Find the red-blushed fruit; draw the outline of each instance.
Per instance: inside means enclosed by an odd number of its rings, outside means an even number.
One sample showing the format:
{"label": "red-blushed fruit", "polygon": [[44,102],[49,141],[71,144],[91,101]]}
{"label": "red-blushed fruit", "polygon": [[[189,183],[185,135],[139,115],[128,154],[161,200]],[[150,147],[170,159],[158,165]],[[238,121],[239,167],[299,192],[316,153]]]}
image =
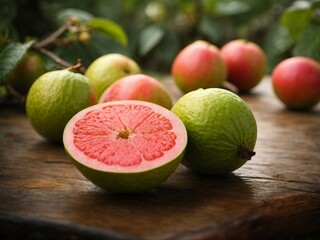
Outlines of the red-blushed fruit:
{"label": "red-blushed fruit", "polygon": [[163,84],[156,79],[150,76],[143,74],[134,74],[122,78],[115,82],[107,88],[101,96],[99,100],[100,103],[105,102],[119,100],[138,100],[150,102],[160,105],[168,109],[172,108],[172,100],[170,95],[168,91]]}
{"label": "red-blushed fruit", "polygon": [[308,110],[315,106],[320,100],[320,64],[314,60],[310,58],[304,57],[292,57],[282,61],[277,65],[273,71],[272,76],[272,85],[275,93],[279,100],[285,104],[288,108],[296,110]]}
{"label": "red-blushed fruit", "polygon": [[137,74],[141,72],[141,70],[139,66],[134,60],[129,57],[122,54],[116,53],[110,53],[101,56],[94,60],[88,67],[85,73],[85,76],[88,77],[91,83],[94,88],[98,98],[99,98],[103,92],[108,87],[114,82],[123,77],[133,74]]}
{"label": "red-blushed fruit", "polygon": [[171,73],[178,87],[185,93],[201,88],[221,87],[226,78],[227,71],[225,63],[221,56],[218,48],[212,44],[208,42],[202,40],[198,40],[190,44],[180,51],[174,60],[171,69]]}
{"label": "red-blushed fruit", "polygon": [[178,166],[184,154],[187,143],[187,134],[185,126],[178,116],[169,110],[159,105],[143,101],[129,100],[113,101],[94,105],[81,111],[72,117],[65,128],[63,138],[64,145],[68,156],[78,169],[86,178],[99,187],[108,191],[122,193],[134,193],[147,191],[158,186],[168,178]]}
{"label": "red-blushed fruit", "polygon": [[16,90],[19,94],[23,95],[27,95],[28,92],[31,86],[38,77],[39,77],[46,72],[46,69],[43,62],[41,58],[37,53],[32,51],[28,51],[26,55],[24,56],[22,60],[10,74],[7,80],[7,83]]}
{"label": "red-blushed fruit", "polygon": [[228,75],[227,80],[233,84],[237,87],[240,93],[248,92],[258,84],[259,84],[263,77],[265,73],[266,69],[266,56],[262,48],[256,44],[252,42],[246,40],[240,39],[236,39],[238,40],[233,40],[227,43],[222,47],[220,51],[222,56],[226,63],[228,72],[227,75]]}

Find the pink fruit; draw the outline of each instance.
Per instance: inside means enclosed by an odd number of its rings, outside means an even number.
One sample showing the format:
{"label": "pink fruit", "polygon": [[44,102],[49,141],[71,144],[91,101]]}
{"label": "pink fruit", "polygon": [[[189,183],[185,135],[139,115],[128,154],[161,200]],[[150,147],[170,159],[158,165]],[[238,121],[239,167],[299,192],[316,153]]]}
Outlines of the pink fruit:
{"label": "pink fruit", "polygon": [[154,78],[150,76],[142,74],[137,74],[124,77],[115,82],[107,88],[101,96],[99,100],[100,103],[105,102],[119,100],[140,100],[154,103],[162,106],[168,109],[172,108],[172,100],[170,95],[168,91],[163,84]]}
{"label": "pink fruit", "polygon": [[274,91],[279,100],[283,102],[288,108],[299,110],[306,110],[310,109],[317,104],[320,100],[320,64],[314,60],[309,58],[303,57],[291,57],[281,62],[277,65],[273,71],[272,76],[272,83]]}
{"label": "pink fruit", "polygon": [[266,57],[264,51],[256,44],[252,42],[240,39],[239,39],[228,42],[221,49],[221,54],[226,63],[228,71],[228,78],[227,80],[233,84],[238,88],[239,92],[247,92],[257,85],[260,82],[264,75],[266,70]]}
{"label": "pink fruit", "polygon": [[219,49],[215,46],[205,41],[201,40],[197,40],[184,48],[180,52],[175,58],[171,69],[171,73],[178,87],[184,92],[189,92],[200,88],[221,87],[223,83],[226,79],[227,72],[225,63],[220,54]]}
{"label": "pink fruit", "polygon": [[184,154],[187,142],[187,133],[184,125],[180,119],[174,113],[167,109],[156,104],[143,101],[127,100],[121,101],[113,101],[94,105],[79,112],[69,121],[64,131],[63,140],[66,151],[69,157],[76,167],[86,178],[99,187],[107,191],[123,193],[132,193],[146,191],[156,187],[166,180],[178,166]]}

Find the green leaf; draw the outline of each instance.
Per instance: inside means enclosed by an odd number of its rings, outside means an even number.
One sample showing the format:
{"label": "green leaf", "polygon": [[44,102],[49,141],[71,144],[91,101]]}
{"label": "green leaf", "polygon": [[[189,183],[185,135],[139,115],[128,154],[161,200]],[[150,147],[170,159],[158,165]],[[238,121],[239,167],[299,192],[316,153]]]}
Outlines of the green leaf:
{"label": "green leaf", "polygon": [[220,14],[218,15],[230,16],[234,15],[243,14],[249,11],[250,10],[250,6],[246,3],[242,1],[227,1],[229,2],[220,1],[216,7],[216,13]]}
{"label": "green leaf", "polygon": [[281,25],[275,24],[277,25],[272,26],[267,33],[264,43],[264,48],[268,57],[271,58],[278,56],[284,53],[290,49],[293,45],[293,40],[290,35],[287,29]]}
{"label": "green leaf", "polygon": [[319,30],[320,26],[315,24],[309,26],[302,32],[298,42],[296,46],[294,47],[293,51],[293,55],[296,56],[304,56],[312,58],[318,60],[316,61],[320,61],[320,32]]}
{"label": "green leaf", "polygon": [[158,26],[154,25],[151,25],[144,29],[143,29],[142,33],[141,33],[139,41],[140,55],[144,56],[145,55],[149,52],[160,42],[163,37],[165,32],[164,29]]}
{"label": "green leaf", "polygon": [[320,8],[320,0],[314,0],[312,4],[312,9],[317,10],[315,9]]}
{"label": "green leaf", "polygon": [[282,14],[281,19],[281,24],[288,29],[289,32],[294,40],[297,41],[301,33],[306,27],[310,22],[313,16],[313,11],[309,2],[305,1],[300,1],[301,3],[300,4],[296,4],[289,8]]}
{"label": "green leaf", "polygon": [[34,41],[33,41],[28,42],[23,44],[19,43],[13,43],[6,46],[0,53],[0,84],[3,84],[9,74],[17,65],[20,62],[27,51],[30,48]]}
{"label": "green leaf", "polygon": [[58,24],[61,25],[67,21],[70,17],[77,17],[80,21],[87,22],[88,22],[95,17],[94,16],[88,12],[79,9],[71,8],[66,8],[68,9],[63,9],[59,11],[56,17],[57,19]]}
{"label": "green leaf", "polygon": [[288,31],[287,28],[286,28],[279,24],[276,24],[271,27],[267,33],[265,38],[263,47],[265,51],[267,56],[267,60],[268,64],[267,73],[271,73],[275,66],[281,61],[287,57],[291,55],[291,49],[294,44],[293,40]]}
{"label": "green leaf", "polygon": [[179,40],[177,34],[174,30],[167,28],[169,29],[164,29],[164,34],[162,39],[155,49],[155,55],[158,61],[162,62],[167,65],[171,64],[174,58],[178,53],[181,46],[180,45]]}
{"label": "green leaf", "polygon": [[106,36],[120,43],[125,46],[127,45],[128,41],[127,35],[122,27],[116,23],[110,20],[103,18],[94,18],[89,22],[89,26],[94,30],[101,33]]}
{"label": "green leaf", "polygon": [[2,0],[1,3],[0,13],[1,19],[0,26],[4,26],[11,22],[15,17],[17,13],[16,8],[17,3],[14,1],[6,0]]}
{"label": "green leaf", "polygon": [[213,42],[218,42],[222,40],[223,36],[223,28],[221,24],[218,20],[211,16],[207,14],[203,16],[200,22],[199,27],[200,32],[204,34],[210,38]]}

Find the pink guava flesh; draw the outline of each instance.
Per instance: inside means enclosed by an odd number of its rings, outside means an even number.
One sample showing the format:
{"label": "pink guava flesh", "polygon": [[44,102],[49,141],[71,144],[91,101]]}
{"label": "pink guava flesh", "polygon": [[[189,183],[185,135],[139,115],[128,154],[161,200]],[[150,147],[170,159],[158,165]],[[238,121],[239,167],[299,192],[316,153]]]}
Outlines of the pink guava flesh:
{"label": "pink guava flesh", "polygon": [[116,101],[98,104],[82,111],[77,114],[70,120],[65,129],[64,138],[65,147],[72,158],[91,168],[111,172],[140,172],[155,168],[173,160],[182,153],[186,145],[187,140],[185,127],[178,117],[168,110],[158,105],[141,101],[126,100],[124,101]]}

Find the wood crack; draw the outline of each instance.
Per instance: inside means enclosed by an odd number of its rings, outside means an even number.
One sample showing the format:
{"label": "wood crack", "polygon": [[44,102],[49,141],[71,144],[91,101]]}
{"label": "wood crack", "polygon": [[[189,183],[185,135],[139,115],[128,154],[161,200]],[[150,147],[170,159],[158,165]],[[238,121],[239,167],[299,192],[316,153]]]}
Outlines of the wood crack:
{"label": "wood crack", "polygon": [[299,183],[308,184],[315,185],[316,183],[309,182],[305,181],[289,180],[285,180],[269,177],[262,177],[252,176],[254,177],[248,176],[241,176],[241,178],[246,179],[244,178],[250,179],[254,179],[269,180],[281,182]]}
{"label": "wood crack", "polygon": [[282,187],[280,188],[291,190],[297,191],[305,193],[311,193],[320,194],[320,190],[318,191],[313,191],[300,189],[296,188],[286,187]]}

